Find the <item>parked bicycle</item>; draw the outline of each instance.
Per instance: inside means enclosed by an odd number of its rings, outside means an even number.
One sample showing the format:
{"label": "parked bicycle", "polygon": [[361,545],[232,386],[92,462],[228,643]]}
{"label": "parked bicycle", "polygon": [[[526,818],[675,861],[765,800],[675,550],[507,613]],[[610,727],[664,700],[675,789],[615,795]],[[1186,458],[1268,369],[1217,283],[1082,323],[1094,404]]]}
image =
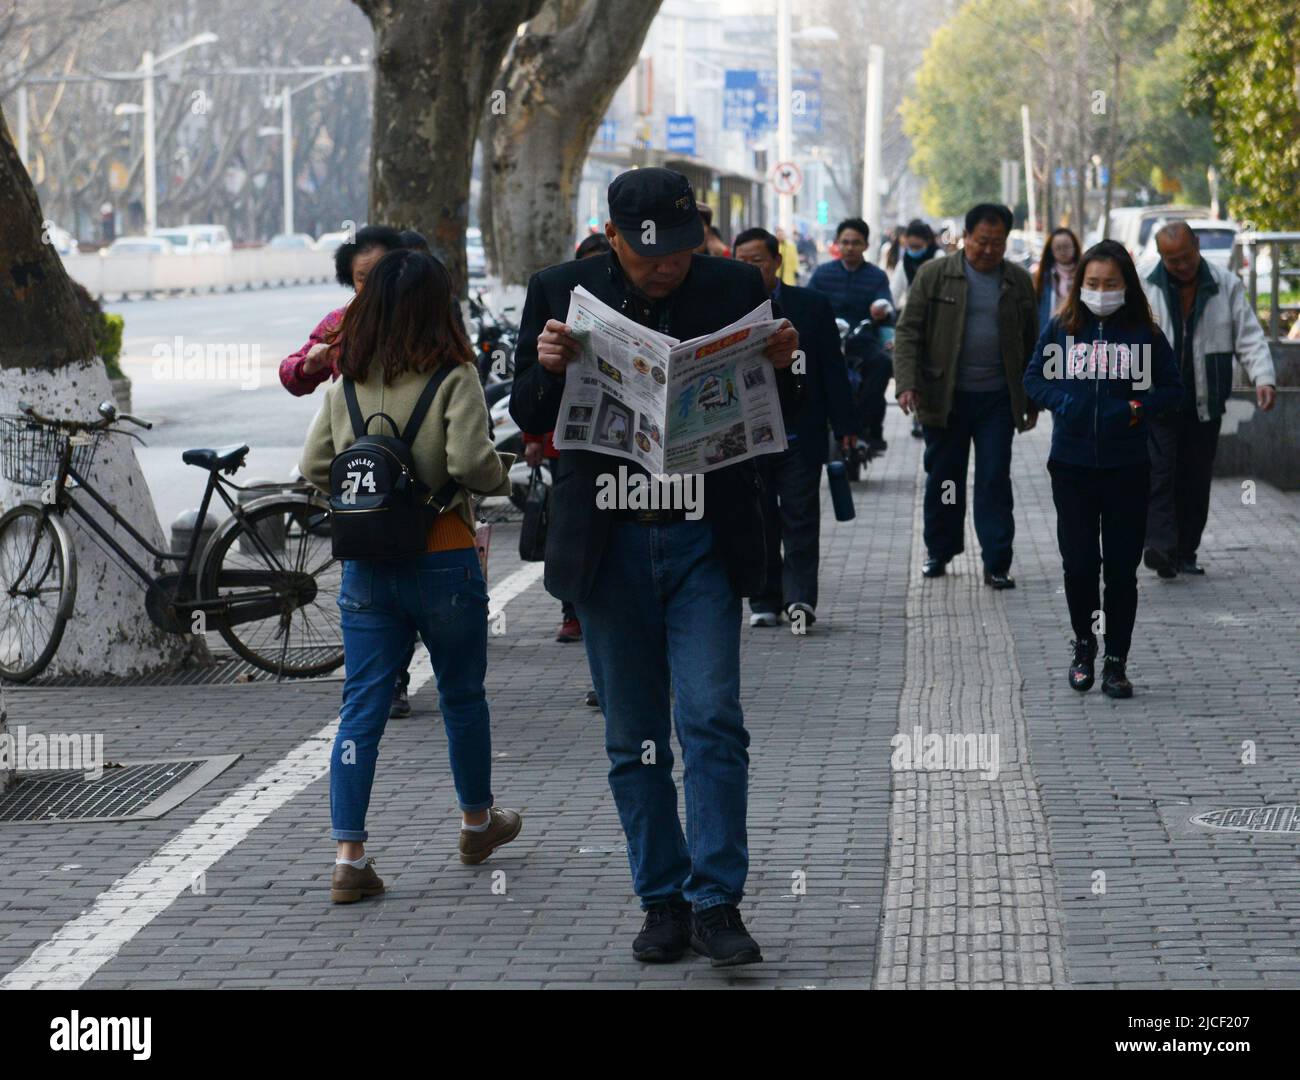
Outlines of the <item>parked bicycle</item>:
{"label": "parked bicycle", "polygon": [[[263,670],[290,677],[321,676],[341,666],[344,657],[336,603],[342,566],[331,556],[328,505],[312,490],[287,484],[242,506],[231,493],[251,490],[227,480],[243,465],[249,445],[184,450],[181,460],[210,473],[187,550],[177,553],[157,549],[89,482],[88,475],[101,439],[111,434],[139,436],[113,425],[120,420],[147,429],[153,424],[119,411],[109,402],[99,405],[99,421],[54,420],[20,403],[20,414],[0,416],[0,473],[12,483],[40,489],[39,501],[21,503],[0,517],[0,677],[21,683],[39,675],[56,655],[68,621],[75,616],[77,558],[65,518],[73,514],[105,552],[109,552],[142,583],[144,608],[153,623],[168,632],[186,634],[216,630],[239,656]],[[152,558],[152,573],[89,510],[83,494]],[[231,513],[198,550],[214,492]],[[168,564],[180,564],[177,572],[163,573]]]}

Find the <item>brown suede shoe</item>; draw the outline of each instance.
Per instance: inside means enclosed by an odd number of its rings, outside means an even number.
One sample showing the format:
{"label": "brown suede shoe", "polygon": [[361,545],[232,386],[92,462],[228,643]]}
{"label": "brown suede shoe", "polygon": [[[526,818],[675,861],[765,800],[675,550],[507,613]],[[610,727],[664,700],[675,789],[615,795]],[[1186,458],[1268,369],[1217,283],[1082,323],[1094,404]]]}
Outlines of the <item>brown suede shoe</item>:
{"label": "brown suede shoe", "polygon": [[515,811],[493,806],[489,811],[490,824],[487,829],[477,832],[461,829],[459,847],[461,863],[476,864],[483,862],[499,847],[513,840],[519,834],[522,824],[521,815]]}
{"label": "brown suede shoe", "polygon": [[384,884],[375,871],[375,860],[369,857],[364,868],[359,869],[347,864],[335,864],[332,877],[330,895],[331,901],[335,903],[349,903],[356,902],[365,897],[380,895],[385,891]]}

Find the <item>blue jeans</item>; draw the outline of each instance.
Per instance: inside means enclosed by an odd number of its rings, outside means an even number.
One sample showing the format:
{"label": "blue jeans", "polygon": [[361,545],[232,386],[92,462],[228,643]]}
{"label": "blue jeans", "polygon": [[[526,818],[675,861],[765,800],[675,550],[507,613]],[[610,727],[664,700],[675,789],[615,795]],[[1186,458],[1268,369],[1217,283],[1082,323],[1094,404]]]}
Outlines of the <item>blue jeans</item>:
{"label": "blue jeans", "polygon": [[967,469],[972,442],[975,450],[974,522],[985,570],[998,575],[1010,570],[1015,529],[1010,471],[1012,442],[1015,428],[1008,391],[970,392],[957,390],[946,427],[925,426],[923,430],[925,445],[924,464],[927,475],[924,497],[924,540],[928,557],[948,561],[964,550]]}
{"label": "blue jeans", "polygon": [[330,781],[332,837],[339,841],[367,840],[365,825],[380,741],[386,725],[397,675],[408,659],[412,632],[418,632],[429,651],[449,746],[451,769],[460,807],[469,812],[492,806],[490,724],[485,692],[488,597],[475,548],[434,552],[410,559],[344,561],[339,602],[346,668],[339,728],[332,752]]}
{"label": "blue jeans", "polygon": [[[696,910],[741,901],[748,868],[746,821],[748,744],[739,697],[740,600],[731,587],[706,520],[657,525],[614,521],[590,595],[576,604],[596,692],[605,717],[610,785],[626,837],[634,888],[643,905],[684,898]],[[673,715],[684,760],[686,834],[679,820],[670,737]]]}

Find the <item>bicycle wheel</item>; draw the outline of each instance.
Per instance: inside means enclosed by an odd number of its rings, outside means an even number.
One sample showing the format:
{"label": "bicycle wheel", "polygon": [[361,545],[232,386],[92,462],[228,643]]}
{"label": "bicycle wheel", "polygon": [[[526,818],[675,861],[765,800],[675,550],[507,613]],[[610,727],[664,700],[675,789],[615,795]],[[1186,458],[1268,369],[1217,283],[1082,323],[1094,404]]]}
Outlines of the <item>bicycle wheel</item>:
{"label": "bicycle wheel", "polygon": [[318,503],[292,497],[252,509],[217,534],[203,567],[202,599],[223,601],[225,607],[210,616],[211,624],[237,654],[263,670],[296,678],[324,675],[340,666],[344,659],[338,604],[342,565],[332,555],[327,510]]}
{"label": "bicycle wheel", "polygon": [[57,652],[71,611],[76,588],[75,565],[70,547],[65,547],[59,528],[36,507],[21,504],[0,517],[0,634],[0,677],[17,682],[29,681],[43,671]]}

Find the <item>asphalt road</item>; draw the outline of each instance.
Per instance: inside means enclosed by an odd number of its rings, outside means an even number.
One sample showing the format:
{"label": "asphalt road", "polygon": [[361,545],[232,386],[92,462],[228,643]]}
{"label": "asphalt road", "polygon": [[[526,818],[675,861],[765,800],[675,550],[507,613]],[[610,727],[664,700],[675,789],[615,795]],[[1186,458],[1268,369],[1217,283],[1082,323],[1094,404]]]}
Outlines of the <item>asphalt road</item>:
{"label": "asphalt road", "polygon": [[[235,478],[240,484],[256,478],[287,480],[322,398],[318,395],[296,399],[281,387],[276,369],[284,356],[300,346],[323,315],[344,303],[351,294],[333,285],[288,287],[246,292],[136,301],[107,305],[125,318],[122,369],[132,380],[133,412],[156,423],[136,450],[165,530],[182,510],[199,506],[207,473],[182,463],[180,451],[193,447],[212,447],[244,442],[251,447],[246,466]],[[200,363],[195,346],[203,350]]]}

